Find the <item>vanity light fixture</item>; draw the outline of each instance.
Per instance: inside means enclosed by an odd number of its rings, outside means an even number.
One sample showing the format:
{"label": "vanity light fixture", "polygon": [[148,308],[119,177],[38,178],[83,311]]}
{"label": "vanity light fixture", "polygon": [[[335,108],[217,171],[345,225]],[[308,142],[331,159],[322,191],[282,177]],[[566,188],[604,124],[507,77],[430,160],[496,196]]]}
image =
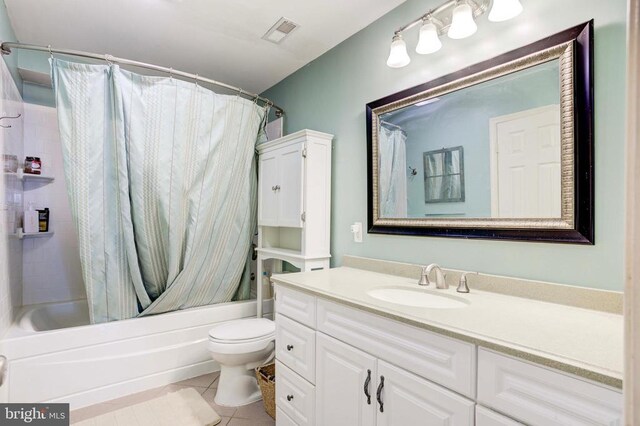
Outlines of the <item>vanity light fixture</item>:
{"label": "vanity light fixture", "polygon": [[416,47],[416,52],[419,54],[429,54],[437,52],[442,47],[442,43],[440,40],[437,27],[431,20],[426,20],[423,24],[420,29],[419,34],[419,38],[418,43]]}
{"label": "vanity light fixture", "polygon": [[401,34],[396,33],[393,38],[390,49],[389,58],[388,56],[387,64],[389,67],[396,68],[404,67],[410,63],[410,58],[407,52],[406,44]]}
{"label": "vanity light fixture", "polygon": [[500,22],[508,20],[517,16],[522,12],[523,8],[519,0],[493,0],[493,4],[490,12],[488,16],[489,21],[496,22]]}
{"label": "vanity light fixture", "polygon": [[477,26],[474,20],[472,7],[465,1],[461,1],[455,6],[452,17],[452,21],[447,34],[449,38],[456,39],[461,39],[466,38],[474,34],[477,30]]}
{"label": "vanity light fixture", "polygon": [[418,54],[432,54],[441,49],[442,45],[440,38],[443,34],[447,34],[450,39],[461,39],[473,35],[477,30],[476,19],[491,8],[488,18],[493,22],[501,22],[513,18],[522,12],[523,7],[519,0],[449,0],[430,10],[420,17],[396,30],[392,39],[387,65],[393,68],[400,68],[409,64],[411,60],[407,52],[407,47],[402,35],[406,31],[420,24],[418,42],[415,49]]}

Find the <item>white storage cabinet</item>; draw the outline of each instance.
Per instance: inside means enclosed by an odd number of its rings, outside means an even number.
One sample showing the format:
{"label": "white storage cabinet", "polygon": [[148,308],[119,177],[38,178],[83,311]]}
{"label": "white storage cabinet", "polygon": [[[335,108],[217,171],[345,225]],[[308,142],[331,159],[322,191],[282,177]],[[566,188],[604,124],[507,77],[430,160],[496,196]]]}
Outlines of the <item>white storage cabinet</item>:
{"label": "white storage cabinet", "polygon": [[[257,260],[258,300],[269,297],[270,286],[263,285],[263,271],[269,274],[282,271],[282,262],[287,262],[303,271],[328,268],[330,259],[331,162],[332,135],[311,130],[302,130],[298,132],[258,145],[259,167],[258,210],[258,235]],[[259,317],[262,312],[259,305]]]}

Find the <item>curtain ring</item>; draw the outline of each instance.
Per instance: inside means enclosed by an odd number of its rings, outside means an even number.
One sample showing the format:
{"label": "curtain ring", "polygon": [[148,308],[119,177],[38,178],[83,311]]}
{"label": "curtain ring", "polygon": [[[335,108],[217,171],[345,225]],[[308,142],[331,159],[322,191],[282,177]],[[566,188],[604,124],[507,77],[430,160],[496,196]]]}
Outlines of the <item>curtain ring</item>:
{"label": "curtain ring", "polygon": [[241,88],[239,88],[238,91],[237,98],[241,98],[243,93],[244,93],[243,89]]}
{"label": "curtain ring", "polygon": [[173,69],[171,66],[169,73],[170,80],[173,80]]}
{"label": "curtain ring", "polygon": [[113,56],[109,54],[105,54],[104,56],[104,60],[106,61],[109,66],[113,65],[113,60],[112,62]]}
{"label": "curtain ring", "polygon": [[200,86],[199,85],[198,83],[199,75],[199,74],[195,74],[195,79],[194,77],[196,87]]}
{"label": "curtain ring", "polygon": [[52,45],[48,45],[48,50],[50,54],[50,58],[53,59],[53,54],[51,46]]}

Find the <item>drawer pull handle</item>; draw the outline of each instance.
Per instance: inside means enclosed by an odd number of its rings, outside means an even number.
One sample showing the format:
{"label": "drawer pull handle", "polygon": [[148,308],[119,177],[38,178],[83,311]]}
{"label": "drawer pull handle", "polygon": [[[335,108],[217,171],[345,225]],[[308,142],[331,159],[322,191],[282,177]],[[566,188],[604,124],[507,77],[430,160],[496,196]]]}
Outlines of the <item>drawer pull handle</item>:
{"label": "drawer pull handle", "polygon": [[291,401],[295,398],[294,397],[293,395],[287,395],[287,401]]}
{"label": "drawer pull handle", "polygon": [[286,346],[287,351],[292,351],[294,347],[294,346],[289,344],[289,345]]}
{"label": "drawer pull handle", "polygon": [[383,389],[384,385],[384,376],[380,376],[380,383],[377,389],[376,397],[379,404],[379,409],[381,413],[384,412],[383,405],[384,407],[384,405],[381,399],[381,393]]}
{"label": "drawer pull handle", "polygon": [[371,395],[369,391],[369,386],[371,379],[371,370],[367,370],[367,377],[364,383],[364,393],[367,398],[367,404],[371,406]]}

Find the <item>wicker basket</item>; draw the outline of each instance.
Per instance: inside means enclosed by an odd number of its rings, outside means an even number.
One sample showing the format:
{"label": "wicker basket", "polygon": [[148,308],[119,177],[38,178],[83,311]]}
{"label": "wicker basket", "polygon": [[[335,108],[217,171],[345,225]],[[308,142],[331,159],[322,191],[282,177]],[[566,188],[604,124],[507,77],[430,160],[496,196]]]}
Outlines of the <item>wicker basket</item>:
{"label": "wicker basket", "polygon": [[256,368],[255,371],[256,376],[263,398],[264,407],[267,413],[275,420],[275,363],[272,363]]}

